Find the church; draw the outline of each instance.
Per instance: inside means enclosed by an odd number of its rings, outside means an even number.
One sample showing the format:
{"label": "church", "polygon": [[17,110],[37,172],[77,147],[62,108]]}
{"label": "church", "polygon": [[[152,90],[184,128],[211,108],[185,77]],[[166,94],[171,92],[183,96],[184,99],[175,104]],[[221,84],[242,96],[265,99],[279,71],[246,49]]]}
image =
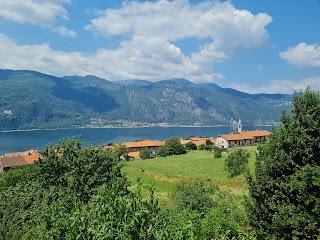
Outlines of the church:
{"label": "church", "polygon": [[272,133],[266,130],[259,130],[243,131],[242,128],[242,123],[240,119],[239,119],[237,132],[234,133],[221,135],[216,138],[215,141],[216,146],[220,147],[221,148],[226,148],[243,146],[247,146],[252,145],[257,142],[267,140]]}

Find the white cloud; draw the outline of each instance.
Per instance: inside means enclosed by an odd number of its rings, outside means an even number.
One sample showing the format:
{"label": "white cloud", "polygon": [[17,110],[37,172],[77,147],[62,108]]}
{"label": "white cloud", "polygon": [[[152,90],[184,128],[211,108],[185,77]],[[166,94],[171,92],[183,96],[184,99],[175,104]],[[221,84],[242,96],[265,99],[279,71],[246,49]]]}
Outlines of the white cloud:
{"label": "white cloud", "polygon": [[9,0],[0,0],[0,16],[1,16],[9,20],[20,24],[24,24],[28,23],[41,26],[50,26],[55,24],[57,17],[60,17],[66,19],[68,18],[66,9],[62,5],[71,1],[69,0]]}
{"label": "white cloud", "polygon": [[75,31],[68,29],[64,26],[60,26],[56,27],[52,27],[54,28],[52,30],[64,36],[66,36],[70,37],[75,38],[77,35]]}
{"label": "white cloud", "polygon": [[[187,0],[160,0],[156,2],[144,2],[130,1],[126,2],[118,9],[108,9],[99,13],[99,15],[87,28],[110,37],[120,35],[127,35],[126,40],[122,41],[116,49],[99,49],[93,54],[87,54],[79,52],[54,51],[48,44],[36,45],[19,45],[5,36],[1,35],[0,47],[3,58],[0,62],[0,68],[31,69],[59,76],[70,74],[84,75],[91,74],[110,79],[137,79],[156,80],[176,77],[189,79],[195,82],[208,82],[223,78],[222,74],[212,71],[212,63],[225,60],[240,52],[253,50],[264,46],[268,43],[269,36],[266,27],[272,20],[270,16],[263,13],[255,15],[245,10],[238,10],[229,2],[222,3],[207,1],[191,6]],[[23,15],[22,11],[15,11],[24,17],[22,22],[54,24],[56,16],[67,17],[67,13],[62,4],[69,0],[62,0],[55,5],[52,0],[43,0],[41,4],[52,4],[57,7],[47,17],[41,16],[28,21],[29,14]],[[174,42],[185,38],[212,39],[210,43],[200,46],[198,51],[188,56]],[[72,30],[57,27],[53,30],[71,36],[75,34]],[[41,1],[27,0],[26,2],[39,5]],[[9,1],[5,1],[5,9],[11,9]],[[22,6],[28,5],[23,2]],[[38,18],[44,20],[39,22]]]}
{"label": "white cloud", "polygon": [[[270,38],[265,27],[273,20],[269,15],[262,13],[255,15],[245,10],[238,10],[228,1],[222,3],[207,1],[191,6],[187,0],[178,0],[172,1],[160,0],[156,2],[142,2],[132,1],[123,3],[122,7],[118,9],[109,9],[100,12],[99,16],[91,21],[91,25],[86,26],[86,29],[99,32],[109,37],[121,35],[127,35],[131,39],[121,43],[118,49],[114,51],[108,51],[109,54],[119,54],[128,59],[124,66],[129,65],[133,68],[141,68],[141,63],[147,64],[142,69],[149,75],[159,78],[158,73],[164,71],[172,77],[184,77],[196,81],[212,81],[218,74],[212,72],[212,63],[225,60],[240,52],[253,50],[265,46]],[[173,42],[187,38],[206,39],[213,39],[210,43],[199,47],[200,51],[192,53],[190,57],[186,56],[183,51]],[[132,51],[139,54],[131,56]],[[117,61],[124,61],[119,57]],[[134,73],[135,78],[140,77]]]}
{"label": "white cloud", "polygon": [[282,52],[278,55],[282,58],[291,64],[298,65],[296,66],[303,67],[314,67],[319,68],[320,66],[320,45],[309,45],[305,43],[299,43],[298,45],[292,48],[290,48],[286,51]]}
{"label": "white cloud", "polygon": [[272,80],[268,86],[257,87],[253,87],[246,84],[230,84],[230,87],[238,90],[243,92],[252,93],[280,93],[291,94],[295,91],[305,90],[309,85],[312,91],[320,91],[320,76],[309,78],[308,78],[297,81],[289,80]]}

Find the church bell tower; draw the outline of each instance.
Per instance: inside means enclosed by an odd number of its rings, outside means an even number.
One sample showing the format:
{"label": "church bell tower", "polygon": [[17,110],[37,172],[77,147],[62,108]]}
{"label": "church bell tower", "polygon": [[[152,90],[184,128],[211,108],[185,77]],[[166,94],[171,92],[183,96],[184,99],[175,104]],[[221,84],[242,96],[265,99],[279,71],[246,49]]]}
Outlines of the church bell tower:
{"label": "church bell tower", "polygon": [[238,127],[238,133],[241,133],[242,131],[242,124],[240,119],[239,118]]}

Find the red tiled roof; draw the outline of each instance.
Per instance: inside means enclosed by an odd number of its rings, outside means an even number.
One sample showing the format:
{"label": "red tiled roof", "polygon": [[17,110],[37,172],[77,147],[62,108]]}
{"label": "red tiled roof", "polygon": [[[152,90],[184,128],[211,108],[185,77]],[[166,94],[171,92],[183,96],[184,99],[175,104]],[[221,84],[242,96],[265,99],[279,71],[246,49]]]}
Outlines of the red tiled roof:
{"label": "red tiled roof", "polygon": [[257,137],[270,136],[271,134],[272,133],[266,130],[254,130],[252,131],[244,131],[239,133],[229,134],[222,135],[220,136],[229,141],[236,140],[253,140]]}
{"label": "red tiled roof", "polygon": [[39,153],[35,153],[35,154],[28,155],[24,155],[23,157],[27,164],[32,164],[39,159],[40,155]]}
{"label": "red tiled roof", "polygon": [[1,158],[0,159],[1,163],[3,168],[13,167],[26,165],[27,163],[24,158],[23,156],[5,156]]}
{"label": "red tiled roof", "polygon": [[153,140],[140,140],[142,141],[126,142],[125,144],[127,148],[133,148],[150,147],[158,147],[163,145],[164,143],[163,141]]}
{"label": "red tiled roof", "polygon": [[213,144],[215,140],[214,139],[206,138],[191,138],[186,140],[182,140],[179,142],[184,145],[190,142],[192,142],[197,146],[201,145],[202,144],[206,144],[206,141],[209,139]]}

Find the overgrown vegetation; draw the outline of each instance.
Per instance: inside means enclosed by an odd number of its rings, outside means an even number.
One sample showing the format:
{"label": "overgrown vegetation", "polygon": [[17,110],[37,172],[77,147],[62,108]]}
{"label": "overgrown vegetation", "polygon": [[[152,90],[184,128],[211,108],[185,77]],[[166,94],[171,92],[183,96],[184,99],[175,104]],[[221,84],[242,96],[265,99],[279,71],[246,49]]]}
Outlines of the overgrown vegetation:
{"label": "overgrown vegetation", "polygon": [[[320,93],[313,93],[308,88],[305,93],[295,97],[292,106],[292,115],[282,114],[282,127],[273,133],[269,141],[258,147],[255,173],[248,175],[250,196],[245,197],[248,212],[245,211],[244,196],[247,188],[242,175],[228,180],[224,167],[228,167],[232,176],[239,175],[248,169],[252,168],[254,151],[238,149],[219,158],[213,158],[214,153],[207,151],[193,151],[183,155],[174,155],[186,152],[177,138],[168,139],[162,150],[167,157],[151,160],[127,162],[121,160],[126,153],[121,145],[105,151],[96,146],[82,147],[83,143],[81,139],[71,139],[61,142],[55,147],[49,145],[45,149],[40,160],[33,165],[15,168],[0,176],[0,239],[164,239],[310,239],[319,239],[320,220],[320,118]],[[163,178],[169,179],[171,192],[163,202],[169,205],[160,207],[154,189],[160,185],[145,187],[143,181],[148,181],[153,178],[159,181]],[[145,180],[128,180],[123,172],[133,173],[135,168]],[[234,184],[240,193],[230,192],[224,184],[228,182]],[[125,171],[122,171],[122,164],[126,164]],[[256,147],[246,147],[255,150]]]}
{"label": "overgrown vegetation", "polygon": [[278,131],[275,131],[270,139],[266,144],[259,146],[256,167],[256,178],[251,177],[250,186],[250,193],[252,200],[250,207],[250,217],[252,225],[256,228],[259,239],[319,239],[320,233],[320,145],[320,94],[311,91],[307,88],[306,92],[295,97],[292,104],[292,115],[288,115],[284,112],[281,118],[282,126]]}
{"label": "overgrown vegetation", "polygon": [[227,158],[225,162],[225,166],[230,175],[230,177],[235,177],[248,171],[248,165],[250,154],[249,152],[245,150],[240,148],[232,152]]}
{"label": "overgrown vegetation", "polygon": [[[249,235],[242,229],[248,222],[242,210],[226,212],[232,204],[238,205],[237,201],[231,201],[230,194],[218,191],[217,187],[205,186],[202,182],[177,186],[175,195],[171,199],[175,206],[171,209],[160,209],[158,202],[154,197],[153,191],[149,192],[149,198],[142,194],[140,182],[134,189],[129,190],[129,183],[121,171],[121,161],[118,154],[113,150],[104,151],[96,146],[82,147],[83,142],[79,138],[60,142],[56,147],[48,146],[42,153],[42,158],[36,163],[29,166],[13,169],[1,176],[0,207],[0,236],[4,239],[203,239],[238,238]],[[228,206],[222,205],[223,199]],[[218,214],[225,217],[220,218]]]}

